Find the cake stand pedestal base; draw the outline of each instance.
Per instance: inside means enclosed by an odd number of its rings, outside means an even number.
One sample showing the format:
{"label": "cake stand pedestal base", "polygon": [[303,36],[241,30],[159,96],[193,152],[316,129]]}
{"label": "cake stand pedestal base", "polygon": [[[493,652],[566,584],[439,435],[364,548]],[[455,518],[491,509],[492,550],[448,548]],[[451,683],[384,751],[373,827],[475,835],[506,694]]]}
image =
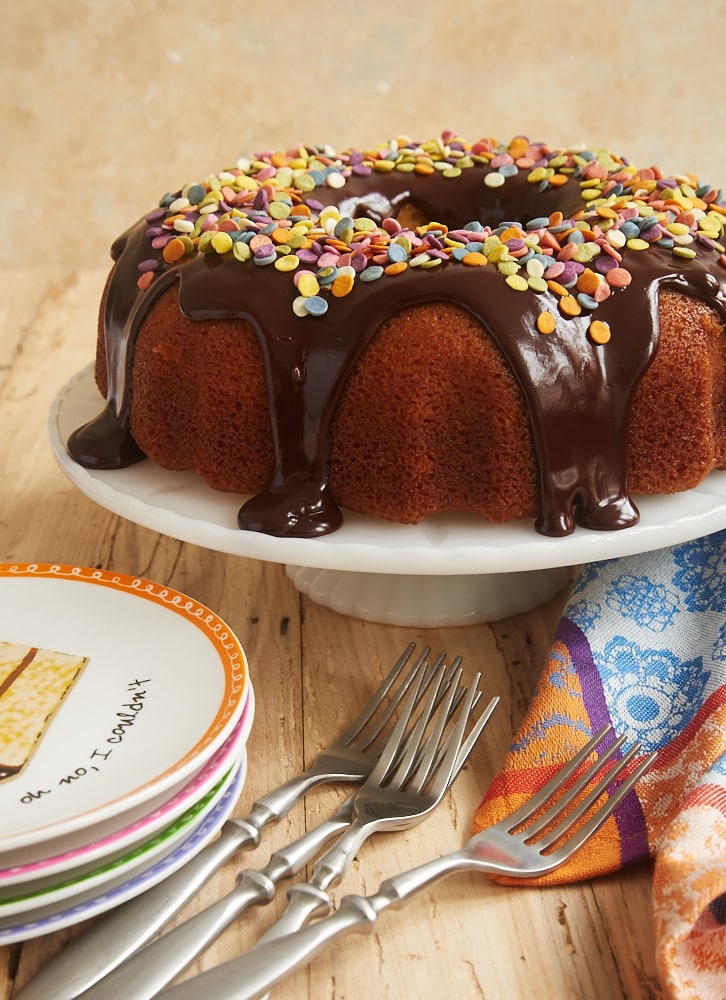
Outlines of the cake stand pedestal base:
{"label": "cake stand pedestal base", "polygon": [[311,568],[287,565],[286,573],[298,590],[314,601],[337,612],[370,621],[399,626],[426,628],[467,625],[495,621],[528,611],[551,598],[571,581],[571,570],[567,567],[506,573],[463,575],[426,575],[384,574]]}

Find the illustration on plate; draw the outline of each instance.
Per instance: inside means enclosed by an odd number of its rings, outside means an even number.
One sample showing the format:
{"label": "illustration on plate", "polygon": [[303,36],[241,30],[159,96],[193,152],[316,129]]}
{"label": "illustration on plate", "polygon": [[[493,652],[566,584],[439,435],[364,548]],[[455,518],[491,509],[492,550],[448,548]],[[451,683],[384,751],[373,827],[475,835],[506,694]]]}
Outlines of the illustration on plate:
{"label": "illustration on plate", "polygon": [[26,766],[42,740],[56,712],[87,664],[89,658],[6,641],[0,641],[0,781],[16,777]]}

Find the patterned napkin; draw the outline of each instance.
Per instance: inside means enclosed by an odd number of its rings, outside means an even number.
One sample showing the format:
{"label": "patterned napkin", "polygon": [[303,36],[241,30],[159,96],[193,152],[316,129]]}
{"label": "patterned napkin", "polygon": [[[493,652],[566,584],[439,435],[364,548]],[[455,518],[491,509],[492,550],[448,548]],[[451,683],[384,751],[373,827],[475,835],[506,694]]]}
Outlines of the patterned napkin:
{"label": "patterned napkin", "polygon": [[565,610],[531,706],[495,780],[473,818],[475,832],[496,823],[542,786],[565,761],[608,721],[630,742],[640,741],[645,751],[657,750],[656,763],[596,835],[566,866],[539,880],[539,884],[572,881],[604,874],[650,855],[655,858],[654,887],[655,931],[660,978],[667,996],[681,1000],[724,1000],[726,996],[726,530],[697,540],[655,552],[587,565],[581,570]]}

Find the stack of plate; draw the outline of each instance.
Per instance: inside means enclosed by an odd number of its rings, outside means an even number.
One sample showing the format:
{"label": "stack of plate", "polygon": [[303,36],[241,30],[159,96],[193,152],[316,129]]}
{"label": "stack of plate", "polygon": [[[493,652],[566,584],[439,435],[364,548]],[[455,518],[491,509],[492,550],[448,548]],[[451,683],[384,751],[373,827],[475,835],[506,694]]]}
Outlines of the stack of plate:
{"label": "stack of plate", "polygon": [[87,568],[45,564],[0,565],[0,945],[50,932],[114,907],[173,873],[213,838],[236,804],[246,774],[246,744],[254,714],[254,697],[244,651],[228,626],[206,607],[172,589],[141,579]]}

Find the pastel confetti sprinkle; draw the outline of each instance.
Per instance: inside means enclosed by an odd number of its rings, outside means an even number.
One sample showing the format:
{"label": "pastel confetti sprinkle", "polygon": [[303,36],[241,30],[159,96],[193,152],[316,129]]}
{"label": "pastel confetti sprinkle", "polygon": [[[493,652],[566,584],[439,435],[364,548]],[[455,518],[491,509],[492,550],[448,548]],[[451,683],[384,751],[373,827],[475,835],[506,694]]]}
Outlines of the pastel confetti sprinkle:
{"label": "pastel confetti sprinkle", "polygon": [[600,345],[606,344],[611,339],[611,332],[608,324],[598,320],[593,320],[588,329],[588,333],[593,342]]}
{"label": "pastel confetti sprinkle", "polygon": [[325,314],[328,309],[328,301],[324,298],[318,295],[314,295],[304,299],[304,307],[307,313],[314,316],[320,316]]}
{"label": "pastel confetti sprinkle", "polygon": [[538,331],[543,334],[551,334],[556,329],[556,321],[554,315],[550,312],[545,310],[539,314],[536,322]]}
{"label": "pastel confetti sprinkle", "polygon": [[[492,269],[511,291],[537,297],[550,308],[531,311],[539,333],[555,332],[558,313],[563,324],[578,317],[591,318],[587,331],[591,342],[605,345],[611,337],[607,325],[597,320],[598,306],[610,296],[624,293],[632,281],[633,260],[655,250],[686,262],[707,252],[726,269],[726,209],[721,192],[687,175],[667,178],[654,166],[641,170],[605,150],[554,149],[519,135],[505,145],[488,138],[471,143],[451,132],[421,143],[402,136],[369,150],[352,149],[339,153],[326,146],[304,146],[284,152],[267,152],[238,160],[234,167],[189,184],[160,200],[159,207],[145,217],[148,256],[139,266],[137,285],[143,293],[164,269],[178,266],[200,254],[218,255],[236,266],[271,266],[295,286],[291,309],[299,318],[323,316],[337,299],[355,294],[359,285],[444,266]],[[480,171],[482,185],[496,190],[518,175],[540,191],[576,184],[583,204],[570,220],[558,212],[488,227],[475,220],[451,231],[437,220],[407,230],[398,219],[353,217],[315,200],[316,190],[327,188],[339,191],[342,205],[349,179],[394,172],[419,176],[422,186],[435,174],[453,184],[464,172]]]}

